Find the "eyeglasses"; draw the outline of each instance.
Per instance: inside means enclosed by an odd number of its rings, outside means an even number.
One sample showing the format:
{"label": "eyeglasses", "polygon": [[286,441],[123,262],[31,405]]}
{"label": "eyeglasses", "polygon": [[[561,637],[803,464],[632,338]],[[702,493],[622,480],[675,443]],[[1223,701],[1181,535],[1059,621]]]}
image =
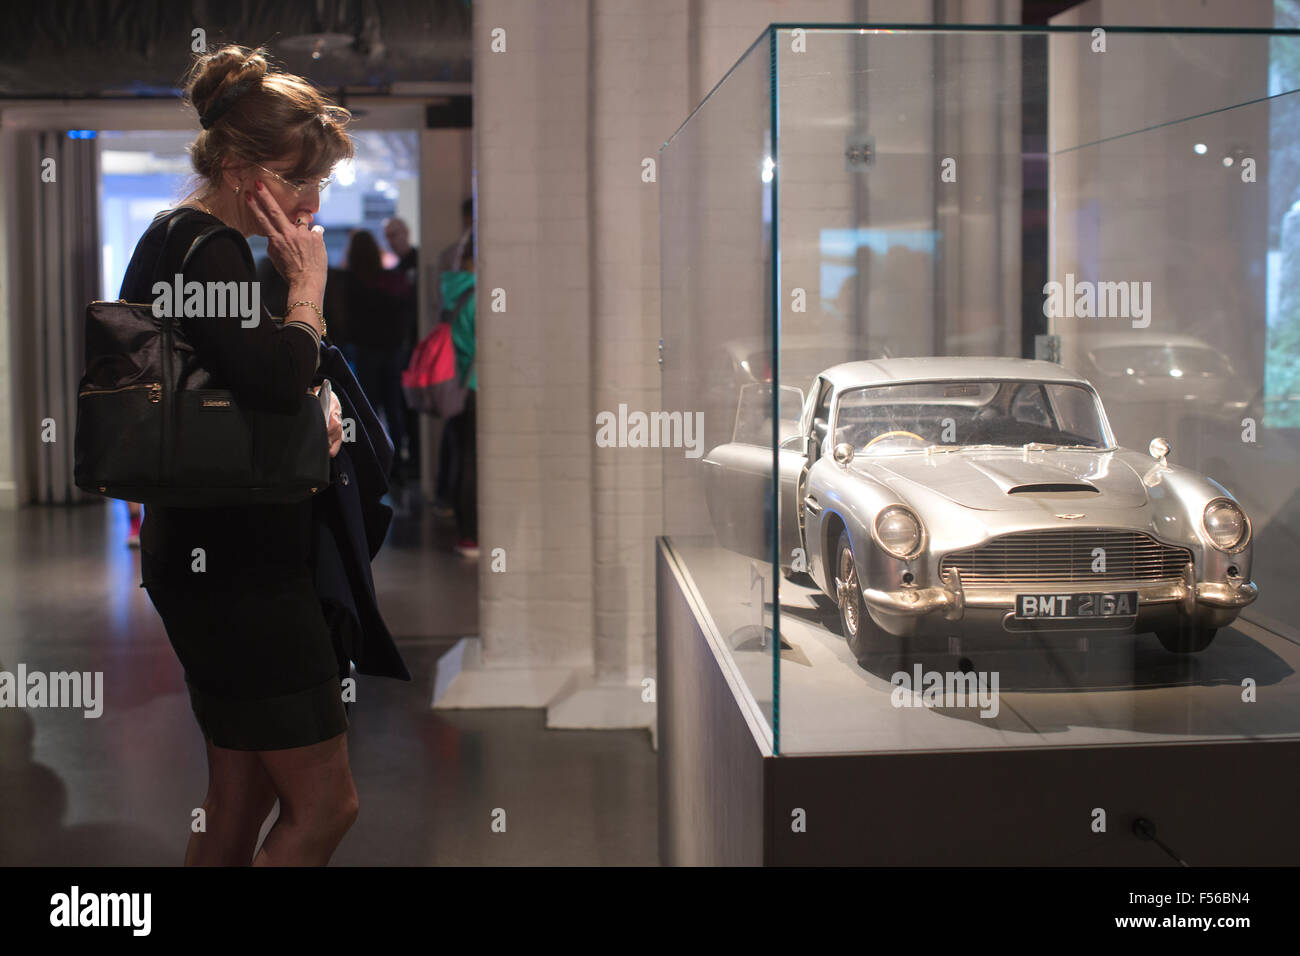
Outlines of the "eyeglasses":
{"label": "eyeglasses", "polygon": [[317,192],[323,192],[334,180],[333,176],[319,180],[310,180],[290,181],[274,171],[259,164],[254,164],[260,169],[269,174],[281,183],[298,194],[314,186]]}

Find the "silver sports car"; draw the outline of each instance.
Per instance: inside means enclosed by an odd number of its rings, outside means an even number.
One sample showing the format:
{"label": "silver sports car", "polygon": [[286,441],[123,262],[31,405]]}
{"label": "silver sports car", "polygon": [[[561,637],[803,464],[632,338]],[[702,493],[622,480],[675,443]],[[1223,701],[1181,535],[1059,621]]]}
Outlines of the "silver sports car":
{"label": "silver sports car", "polygon": [[[777,536],[783,572],[806,575],[836,601],[851,650],[861,659],[888,635],[986,635],[1023,631],[1154,632],[1166,650],[1181,653],[1200,651],[1258,595],[1251,577],[1251,522],[1233,496],[1211,479],[1168,462],[1169,443],[1156,437],[1145,454],[1117,446],[1097,393],[1087,381],[1052,363],[1017,359],[949,357],[849,362],[818,375],[797,420],[781,415]],[[711,517],[722,545],[765,559],[771,552],[774,530],[756,519],[772,499],[771,386],[764,395],[742,394],[735,435],[704,458]]]}

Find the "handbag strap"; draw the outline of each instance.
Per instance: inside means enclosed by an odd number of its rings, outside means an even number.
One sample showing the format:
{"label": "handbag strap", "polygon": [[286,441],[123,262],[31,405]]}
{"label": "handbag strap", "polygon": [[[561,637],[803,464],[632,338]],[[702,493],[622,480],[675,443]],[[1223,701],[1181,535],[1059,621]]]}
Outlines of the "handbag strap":
{"label": "handbag strap", "polygon": [[174,210],[169,219],[165,230],[163,242],[154,264],[152,282],[162,281],[161,274],[167,260],[167,253],[172,243],[172,235],[178,222],[184,217]]}
{"label": "handbag strap", "polygon": [[[219,234],[229,232],[243,241],[243,236],[235,229],[223,223],[207,226],[195,237],[187,251],[182,263],[182,273],[187,268],[191,260],[203,243]],[[246,242],[242,241],[237,244],[248,267],[249,273],[255,275],[256,269],[250,250]]]}
{"label": "handbag strap", "polygon": [[[189,244],[180,262],[178,271],[184,274],[189,267],[192,260],[205,242],[224,232],[229,232],[243,239],[242,235],[232,227],[219,222],[204,227]],[[158,268],[169,265],[168,255],[173,246],[173,234],[178,222],[182,220],[189,207],[181,207],[182,211],[173,213],[166,230],[163,246],[159,259]],[[255,268],[249,248],[245,242],[237,243],[251,273],[255,273]],[[169,281],[172,277],[155,275],[155,281]]]}

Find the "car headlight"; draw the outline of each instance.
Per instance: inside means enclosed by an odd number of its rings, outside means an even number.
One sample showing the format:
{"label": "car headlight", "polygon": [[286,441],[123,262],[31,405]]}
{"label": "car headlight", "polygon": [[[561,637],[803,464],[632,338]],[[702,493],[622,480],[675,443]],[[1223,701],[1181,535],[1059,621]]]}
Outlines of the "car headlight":
{"label": "car headlight", "polygon": [[923,538],[923,531],[919,518],[909,509],[900,505],[894,505],[886,508],[878,514],[873,526],[877,543],[888,553],[897,558],[907,558],[915,555],[920,549]]}
{"label": "car headlight", "polygon": [[1203,514],[1203,526],[1212,543],[1219,549],[1225,551],[1237,550],[1244,546],[1249,537],[1249,523],[1243,511],[1233,502],[1224,498],[1212,500],[1206,507]]}

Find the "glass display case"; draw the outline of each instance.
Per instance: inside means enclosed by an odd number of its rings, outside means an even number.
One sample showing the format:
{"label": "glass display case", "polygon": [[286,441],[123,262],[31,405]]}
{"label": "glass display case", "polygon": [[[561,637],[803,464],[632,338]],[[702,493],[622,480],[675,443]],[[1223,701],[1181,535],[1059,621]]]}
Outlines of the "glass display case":
{"label": "glass display case", "polygon": [[777,755],[1142,744],[1300,737],[1300,593],[1287,578],[1300,531],[1300,48],[1297,31],[773,25],[661,148],[662,409],[703,418],[702,454],[663,441],[663,535]]}

